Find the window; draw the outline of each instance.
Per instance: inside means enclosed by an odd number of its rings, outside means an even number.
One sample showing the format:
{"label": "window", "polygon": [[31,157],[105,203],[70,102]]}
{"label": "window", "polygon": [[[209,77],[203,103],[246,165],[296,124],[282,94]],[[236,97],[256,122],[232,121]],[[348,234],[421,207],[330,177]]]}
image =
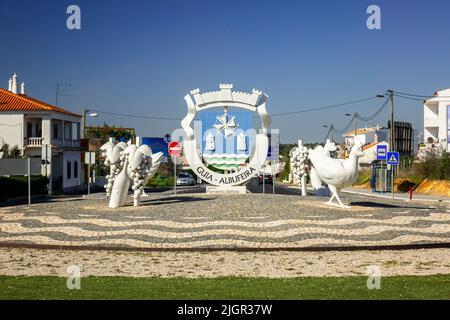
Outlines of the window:
{"label": "window", "polygon": [[72,167],[71,169],[71,161],[67,161],[66,173],[66,177],[69,181],[72,177],[71,176]]}
{"label": "window", "polygon": [[58,139],[58,124],[53,124],[53,137],[54,139]]}
{"label": "window", "polygon": [[73,122],[72,125],[72,139],[75,140],[79,140],[80,136],[80,124],[78,123]]}
{"label": "window", "polygon": [[75,160],[74,163],[74,179],[78,179],[78,161]]}
{"label": "window", "polygon": [[70,140],[71,138],[70,133],[71,135],[71,127],[70,122],[64,122],[64,139],[66,140]]}
{"label": "window", "polygon": [[33,123],[29,122],[27,124],[27,138],[29,138],[33,137],[32,130],[32,124]]}

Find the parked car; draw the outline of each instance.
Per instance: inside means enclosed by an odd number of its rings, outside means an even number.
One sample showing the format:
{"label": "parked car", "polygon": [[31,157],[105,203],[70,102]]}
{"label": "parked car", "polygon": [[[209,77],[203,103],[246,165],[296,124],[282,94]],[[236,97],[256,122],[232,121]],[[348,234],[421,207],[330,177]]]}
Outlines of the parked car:
{"label": "parked car", "polygon": [[176,182],[177,186],[188,185],[190,186],[195,185],[195,180],[191,174],[189,173],[179,173],[177,177]]}
{"label": "parked car", "polygon": [[263,180],[264,178],[264,183],[267,184],[271,184],[272,186],[273,182],[273,178],[272,175],[265,174],[267,175],[260,174],[258,177],[258,184],[263,184]]}

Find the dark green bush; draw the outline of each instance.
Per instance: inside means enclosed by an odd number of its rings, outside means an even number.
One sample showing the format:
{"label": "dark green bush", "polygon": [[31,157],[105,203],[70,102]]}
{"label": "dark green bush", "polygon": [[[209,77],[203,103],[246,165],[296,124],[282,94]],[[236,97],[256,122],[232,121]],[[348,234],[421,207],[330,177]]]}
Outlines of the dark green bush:
{"label": "dark green bush", "polygon": [[152,180],[151,178],[147,184],[147,187],[154,188],[161,188],[172,187],[174,183],[174,177],[172,176],[168,177],[161,175],[157,175],[152,178]]}
{"label": "dark green bush", "polygon": [[[29,195],[28,194],[28,178],[25,176],[0,176],[0,201],[4,201],[13,198],[15,198]],[[48,192],[47,188],[48,180],[46,177],[38,176],[31,176],[31,194],[35,195],[38,194],[45,194]]]}

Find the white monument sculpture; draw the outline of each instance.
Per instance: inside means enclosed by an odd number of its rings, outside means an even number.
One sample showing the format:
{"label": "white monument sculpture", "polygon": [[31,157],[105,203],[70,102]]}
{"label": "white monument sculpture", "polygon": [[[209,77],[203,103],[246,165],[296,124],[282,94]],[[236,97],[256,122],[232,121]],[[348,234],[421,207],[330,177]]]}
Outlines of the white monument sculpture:
{"label": "white monument sculpture", "polygon": [[106,193],[107,197],[110,197],[112,190],[113,184],[117,176],[121,171],[123,167],[124,162],[120,160],[120,153],[127,147],[127,143],[121,142],[114,144],[111,138],[109,141],[100,147],[101,152],[102,150],[102,155],[105,159],[104,164],[110,167],[110,174],[106,176],[108,182],[105,186]]}
{"label": "white monument sculpture", "polygon": [[107,176],[108,182],[105,186],[110,208],[116,208],[125,205],[127,198],[130,185],[130,178],[133,182],[132,186],[134,202],[134,206],[140,205],[140,199],[144,192],[144,187],[150,178],[154,176],[161,162],[163,155],[161,152],[153,155],[151,149],[146,145],[139,146],[122,142],[115,144],[110,140],[101,147],[102,155],[105,159],[104,164],[110,167],[110,174]]}
{"label": "white monument sculpture", "polygon": [[356,138],[355,144],[352,148],[348,159],[338,159],[332,158],[328,155],[324,154],[324,150],[309,150],[309,154],[308,156],[315,170],[321,181],[327,184],[332,194],[331,199],[325,204],[330,205],[335,205],[333,202],[334,197],[338,201],[338,205],[343,208],[351,208],[348,206],[343,204],[339,197],[338,192],[343,187],[353,184],[358,177],[359,172],[358,167],[358,158],[364,155],[361,148],[361,143]]}
{"label": "white monument sculpture", "polygon": [[[246,188],[242,185],[257,174],[264,163],[267,156],[269,145],[267,133],[270,122],[270,118],[266,110],[266,103],[268,96],[254,88],[251,93],[233,91],[233,84],[220,84],[220,90],[216,91],[201,93],[199,89],[192,90],[185,98],[187,106],[187,113],[181,124],[185,134],[185,138],[183,142],[183,148],[186,159],[194,173],[212,186],[207,187],[207,192],[233,192],[246,193]],[[215,144],[212,136],[207,135],[204,153],[199,149],[202,141],[198,141],[198,134],[191,125],[195,117],[204,110],[209,111],[214,108],[219,108],[224,113],[216,117],[216,122],[212,127],[216,129],[216,138],[237,141],[238,147],[230,154],[217,150],[217,139]],[[237,128],[242,126],[228,108],[235,108],[256,113],[261,118],[261,128],[255,132],[247,144],[246,137],[238,136]],[[221,162],[226,173],[219,173],[208,168],[208,164],[217,165],[217,161]]]}
{"label": "white monument sculpture", "polygon": [[291,158],[290,156],[291,171],[293,175],[293,180],[301,184],[302,190],[302,195],[306,197],[306,179],[308,172],[310,168],[308,158],[308,152],[309,154],[308,148],[302,145],[301,141],[299,141],[299,146],[290,151]]}
{"label": "white monument sculpture", "polygon": [[[144,186],[147,185],[147,184],[151,178],[155,175],[160,165],[163,158],[164,158],[164,154],[161,152],[157,152],[159,153],[151,154],[152,161],[152,165],[144,181]],[[142,189],[142,196],[147,196],[145,193],[144,189]]]}
{"label": "white monument sculpture", "polygon": [[[311,166],[310,174],[309,174],[314,193],[317,196],[329,196],[330,194],[329,190],[326,184],[323,183],[315,168]],[[323,155],[331,158],[331,152],[336,152],[337,148],[335,143],[328,139],[327,140],[324,146],[319,145],[314,148],[314,150],[323,154]]]}

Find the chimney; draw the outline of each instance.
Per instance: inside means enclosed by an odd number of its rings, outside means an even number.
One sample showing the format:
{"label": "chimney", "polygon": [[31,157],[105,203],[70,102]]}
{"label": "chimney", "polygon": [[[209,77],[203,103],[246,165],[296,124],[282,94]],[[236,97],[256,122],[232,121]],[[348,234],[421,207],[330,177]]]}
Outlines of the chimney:
{"label": "chimney", "polygon": [[12,78],[9,78],[8,83],[8,91],[11,92],[12,90]]}
{"label": "chimney", "polygon": [[25,95],[25,84],[23,81],[21,84],[21,94],[24,95]]}
{"label": "chimney", "polygon": [[17,76],[15,72],[14,75],[12,77],[12,88],[11,92],[15,94],[17,94],[18,91],[16,90],[18,89],[17,86]]}

